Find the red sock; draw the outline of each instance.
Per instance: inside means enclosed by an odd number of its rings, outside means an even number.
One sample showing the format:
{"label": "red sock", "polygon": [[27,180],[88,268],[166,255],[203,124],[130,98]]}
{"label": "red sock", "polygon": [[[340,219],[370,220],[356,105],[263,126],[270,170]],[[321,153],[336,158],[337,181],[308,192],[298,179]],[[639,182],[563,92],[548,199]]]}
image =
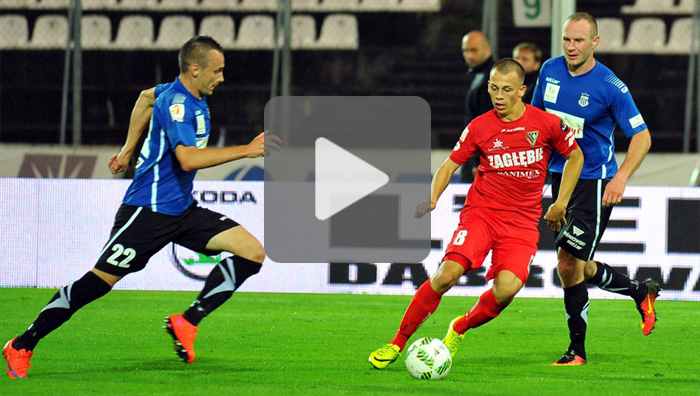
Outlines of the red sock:
{"label": "red sock", "polygon": [[403,350],[408,340],[415,332],[418,328],[437,308],[443,295],[433,290],[429,280],[422,284],[415,294],[405,313],[401,322],[399,330],[391,341],[392,344],[399,346],[400,349]]}
{"label": "red sock", "polygon": [[490,289],[481,295],[476,305],[464,316],[455,322],[454,329],[458,334],[464,334],[467,330],[478,327],[488,322],[499,315],[508,305],[502,305],[497,302],[493,293],[492,289]]}

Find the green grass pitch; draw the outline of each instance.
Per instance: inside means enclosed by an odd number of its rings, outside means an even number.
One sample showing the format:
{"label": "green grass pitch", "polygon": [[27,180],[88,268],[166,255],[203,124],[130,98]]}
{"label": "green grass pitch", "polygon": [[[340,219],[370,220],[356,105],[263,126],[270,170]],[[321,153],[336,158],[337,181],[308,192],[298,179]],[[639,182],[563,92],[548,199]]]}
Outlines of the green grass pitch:
{"label": "green grass pitch", "polygon": [[[657,301],[660,319],[651,337],[641,335],[638,314],[630,300],[592,300],[589,309],[588,365],[580,367],[549,367],[564,351],[568,338],[562,299],[517,298],[498,319],[468,332],[448,377],[441,381],[419,381],[408,376],[402,358],[384,371],[372,370],[367,362],[368,353],[391,338],[411,297],[403,296],[271,294],[239,293],[200,324],[196,345],[197,361],[189,365],[180,362],[172,351],[170,338],[161,327],[165,315],[183,311],[198,293],[192,292],[153,292],[115,291],[86,307],[37,346],[27,380],[0,379],[0,394],[5,395],[275,395],[412,395],[443,394],[498,395],[700,395],[700,302]],[[24,330],[56,290],[43,289],[4,289],[0,289],[0,338],[2,343]],[[442,337],[450,320],[473,305],[477,298],[446,296],[436,313],[424,323],[412,340],[425,336]]]}

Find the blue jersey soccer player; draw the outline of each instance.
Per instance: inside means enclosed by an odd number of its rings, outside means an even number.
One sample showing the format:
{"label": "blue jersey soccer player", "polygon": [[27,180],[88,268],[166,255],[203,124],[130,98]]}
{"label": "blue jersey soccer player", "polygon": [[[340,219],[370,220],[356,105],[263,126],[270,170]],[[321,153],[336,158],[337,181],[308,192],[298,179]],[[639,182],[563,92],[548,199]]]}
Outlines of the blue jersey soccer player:
{"label": "blue jersey soccer player", "polygon": [[[193,346],[198,324],[203,318],[226,301],[245,280],[259,271],[265,255],[262,245],[239,224],[225,216],[197,206],[191,195],[196,170],[248,157],[264,156],[265,135],[261,133],[248,145],[216,149],[205,148],[210,131],[210,119],[206,99],[223,80],[224,56],[221,46],[209,36],[197,36],[186,42],[179,52],[180,74],[175,81],[142,92],[132,114],[127,141],[121,152],[110,160],[110,167],[114,173],[124,171],[148,119],[151,126],[140,154],[135,176],[116,215],[114,226],[94,268],[72,284],[60,289],[42,310],[27,331],[4,344],[3,355],[7,362],[7,374],[12,378],[25,378],[35,346],[44,337],[67,321],[77,310],[108,293],[122,277],[144,268],[151,257],[169,243],[173,242],[202,253],[211,254],[226,251],[235,255],[221,261],[210,273],[199,296],[184,313],[167,316],[165,327],[174,340],[176,354],[185,362],[192,363],[195,357]],[[274,137],[267,145],[278,147]]]}
{"label": "blue jersey soccer player", "polygon": [[[654,303],[660,289],[657,282],[650,280],[641,283],[631,280],[605,263],[593,261],[593,256],[608,222],[613,206],[620,203],[628,180],[641,164],[651,145],[650,133],[625,84],[609,69],[594,58],[593,53],[600,39],[595,18],[588,13],[576,13],[566,19],[563,28],[563,56],[548,60],[542,67],[532,101],[533,105],[559,116],[576,132],[575,136],[583,152],[585,160],[582,172],[567,209],[567,224],[556,236],[558,251],[558,272],[564,287],[564,297],[570,335],[569,350],[553,365],[581,365],[586,363],[585,340],[588,316],[588,296],[586,281],[605,290],[632,297],[642,318],[642,331],[645,336],[650,334],[656,322]],[[619,169],[614,156],[615,146],[613,132],[618,124],[627,138],[631,139],[626,158]],[[553,152],[549,168],[552,173],[552,189],[555,200],[565,159]]]}

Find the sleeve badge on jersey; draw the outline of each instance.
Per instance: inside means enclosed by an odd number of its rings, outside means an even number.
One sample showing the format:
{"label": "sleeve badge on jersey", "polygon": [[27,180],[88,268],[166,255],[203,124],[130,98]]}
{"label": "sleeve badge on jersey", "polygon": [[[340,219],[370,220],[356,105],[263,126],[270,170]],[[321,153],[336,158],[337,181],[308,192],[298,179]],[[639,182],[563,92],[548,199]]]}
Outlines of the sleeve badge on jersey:
{"label": "sleeve badge on jersey", "polygon": [[569,126],[565,123],[563,119],[561,119],[560,122],[560,127],[562,131],[563,132],[567,132],[569,130]]}
{"label": "sleeve badge on jersey", "polygon": [[184,104],[174,104],[169,107],[169,111],[171,116],[172,121],[183,122],[184,118],[185,111],[185,107]]}
{"label": "sleeve badge on jersey", "polygon": [[644,124],[644,121],[641,115],[642,114],[637,114],[637,115],[629,119],[630,124],[632,128],[636,128]]}
{"label": "sleeve badge on jersey", "polygon": [[465,140],[469,132],[468,125],[463,131],[460,137],[456,143],[453,149],[453,151],[458,151],[461,145]]}

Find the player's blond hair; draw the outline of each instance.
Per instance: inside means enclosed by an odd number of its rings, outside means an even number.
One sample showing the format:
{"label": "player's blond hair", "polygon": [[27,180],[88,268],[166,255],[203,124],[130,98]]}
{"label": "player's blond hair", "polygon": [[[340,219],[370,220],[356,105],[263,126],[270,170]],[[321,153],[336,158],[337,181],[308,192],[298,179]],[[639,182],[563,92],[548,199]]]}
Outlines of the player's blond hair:
{"label": "player's blond hair", "polygon": [[588,13],[584,12],[577,12],[568,17],[564,23],[565,27],[569,22],[574,21],[579,21],[583,20],[589,22],[591,38],[592,39],[599,35],[598,34],[598,27],[597,22],[594,16]]}

